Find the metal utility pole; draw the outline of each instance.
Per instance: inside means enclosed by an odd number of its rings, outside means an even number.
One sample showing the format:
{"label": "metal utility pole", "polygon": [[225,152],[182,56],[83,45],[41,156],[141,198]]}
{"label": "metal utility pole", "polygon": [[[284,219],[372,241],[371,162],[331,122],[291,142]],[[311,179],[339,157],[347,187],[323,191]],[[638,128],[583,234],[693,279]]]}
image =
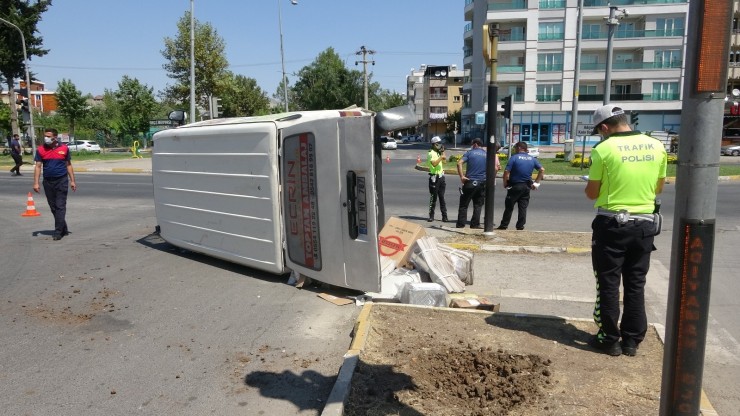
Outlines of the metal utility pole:
{"label": "metal utility pole", "polygon": [[604,94],[603,105],[610,103],[611,81],[612,62],[613,48],[613,38],[616,28],[619,24],[619,20],[627,16],[627,12],[624,8],[618,17],[616,13],[619,7],[614,6],[610,6],[610,14],[606,21],[608,28],[608,34],[607,49]]}
{"label": "metal utility pole", "polygon": [[367,66],[368,62],[375,66],[375,61],[373,60],[367,61],[367,55],[373,55],[377,52],[373,50],[368,50],[365,46],[361,46],[359,51],[356,52],[356,55],[362,55],[362,61],[355,61],[355,65],[361,63],[363,64],[364,84],[364,108],[368,110],[368,87]]}
{"label": "metal utility pole", "polygon": [[196,104],[195,89],[195,35],[194,12],[194,0],[190,0],[190,5],[190,122],[195,123],[195,108]]}
{"label": "metal utility pole", "polygon": [[[280,0],[276,0],[278,1],[279,32],[280,38],[280,47],[282,70],[282,75],[284,99],[284,108],[285,112],[289,112],[288,89],[287,80],[285,66],[285,62],[283,40],[282,22]],[[298,0],[290,0],[292,5],[298,5]]]}
{"label": "metal utility pole", "polygon": [[33,152],[34,156],[36,153],[36,146],[33,115],[33,102],[31,99],[31,87],[27,54],[24,34],[20,28],[14,24],[0,17],[0,22],[5,23],[5,24],[14,28],[20,33],[22,48],[24,59],[25,79],[28,98],[26,97],[29,101],[29,126],[28,133],[31,140]]}
{"label": "metal utility pole", "polygon": [[[490,47],[488,51],[490,66],[490,75],[488,87],[487,133],[486,148],[487,153],[486,166],[486,188],[484,214],[484,232],[489,233],[493,231],[494,217],[493,219],[494,209],[495,175],[495,145],[496,141],[495,137],[497,114],[498,88],[496,83],[497,73],[497,51],[498,45],[499,27],[498,23],[491,23],[484,26],[483,30],[487,32]],[[487,42],[484,38],[484,44]],[[486,54],[484,50],[484,58]]]}
{"label": "metal utility pole", "polygon": [[[580,71],[580,62],[582,35],[583,16],[584,0],[579,0],[578,5],[577,32],[575,54],[575,61],[573,85],[573,96],[571,118],[571,131],[570,138],[572,141],[569,152],[565,156],[565,161],[571,161],[574,157],[574,150],[576,143],[578,123],[578,115]],[[585,160],[585,135],[583,141],[582,161]],[[581,169],[583,169],[583,163],[581,163]]]}
{"label": "metal utility pole", "polygon": [[701,391],[708,320],[715,229],[720,150],[726,89],[733,9],[732,0],[693,0],[689,3],[687,40],[681,123],[681,144],[678,157],[673,235],[666,323],[666,341],[664,351],[660,411],[661,416],[700,415]]}

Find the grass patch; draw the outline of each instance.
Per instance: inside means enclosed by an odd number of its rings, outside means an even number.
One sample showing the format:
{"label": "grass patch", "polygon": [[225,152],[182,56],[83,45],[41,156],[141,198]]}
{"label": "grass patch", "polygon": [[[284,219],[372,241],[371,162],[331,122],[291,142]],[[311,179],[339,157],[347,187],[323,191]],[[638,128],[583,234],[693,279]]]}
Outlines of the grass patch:
{"label": "grass patch", "polygon": [[[100,154],[87,152],[71,152],[70,151],[73,165],[77,161],[109,160],[115,160],[132,159],[132,152],[101,152]],[[0,166],[11,166],[15,164],[9,155],[0,155]],[[24,162],[31,163],[33,162],[33,155],[23,155]],[[142,158],[151,158],[151,154],[147,152],[145,153],[141,153]]]}

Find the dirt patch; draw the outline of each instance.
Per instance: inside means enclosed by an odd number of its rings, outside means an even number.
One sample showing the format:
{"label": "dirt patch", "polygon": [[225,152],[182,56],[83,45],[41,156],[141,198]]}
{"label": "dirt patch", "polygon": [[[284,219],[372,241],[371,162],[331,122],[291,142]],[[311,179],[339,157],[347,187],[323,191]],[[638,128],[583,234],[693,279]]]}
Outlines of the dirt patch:
{"label": "dirt patch", "polygon": [[440,240],[446,243],[465,243],[514,246],[529,246],[562,247],[591,248],[591,233],[581,232],[544,232],[521,230],[496,230],[493,236],[486,236],[482,234],[482,231],[466,230],[467,234],[461,234],[451,235]]}
{"label": "dirt patch", "polygon": [[612,357],[592,351],[585,343],[597,329],[592,322],[556,318],[454,311],[445,309],[407,307],[389,304],[374,304],[367,321],[368,334],[352,382],[345,415],[512,415],[516,416],[561,415],[642,415],[658,413],[661,380],[662,344],[652,327],[635,357]]}

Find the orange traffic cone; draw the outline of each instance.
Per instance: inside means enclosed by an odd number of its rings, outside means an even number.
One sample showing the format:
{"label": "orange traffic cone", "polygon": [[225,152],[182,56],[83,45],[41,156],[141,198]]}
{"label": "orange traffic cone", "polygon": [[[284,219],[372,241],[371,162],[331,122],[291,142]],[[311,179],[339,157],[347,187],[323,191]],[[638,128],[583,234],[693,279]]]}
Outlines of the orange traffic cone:
{"label": "orange traffic cone", "polygon": [[29,192],[27,198],[27,207],[26,211],[22,214],[21,215],[25,217],[36,216],[40,216],[41,214],[40,213],[36,211],[33,199],[31,192]]}
{"label": "orange traffic cone", "polygon": [[421,163],[421,159],[420,155],[417,155],[417,159],[416,162],[417,164]]}
{"label": "orange traffic cone", "polygon": [[391,159],[390,161],[390,155],[387,155],[386,158],[386,163],[390,163]]}

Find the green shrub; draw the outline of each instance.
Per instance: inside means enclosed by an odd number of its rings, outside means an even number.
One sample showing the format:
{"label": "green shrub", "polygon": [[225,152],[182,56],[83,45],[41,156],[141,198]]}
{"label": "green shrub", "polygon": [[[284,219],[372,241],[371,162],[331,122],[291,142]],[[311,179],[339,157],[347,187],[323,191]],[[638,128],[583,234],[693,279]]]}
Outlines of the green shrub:
{"label": "green shrub", "polygon": [[555,154],[555,158],[558,159],[564,159],[565,157],[565,153],[563,152],[558,152]]}
{"label": "green shrub", "polygon": [[677,155],[671,154],[670,153],[667,157],[667,163],[670,164],[676,164],[678,163],[678,159]]}
{"label": "green shrub", "polygon": [[590,167],[591,163],[591,162],[590,158],[586,158],[583,162],[581,158],[579,154],[579,156],[572,159],[571,164],[572,167],[581,167],[582,163],[586,167]]}
{"label": "green shrub", "polygon": [[451,163],[456,164],[458,160],[462,159],[462,155],[458,154],[454,154],[447,159],[447,163]]}

